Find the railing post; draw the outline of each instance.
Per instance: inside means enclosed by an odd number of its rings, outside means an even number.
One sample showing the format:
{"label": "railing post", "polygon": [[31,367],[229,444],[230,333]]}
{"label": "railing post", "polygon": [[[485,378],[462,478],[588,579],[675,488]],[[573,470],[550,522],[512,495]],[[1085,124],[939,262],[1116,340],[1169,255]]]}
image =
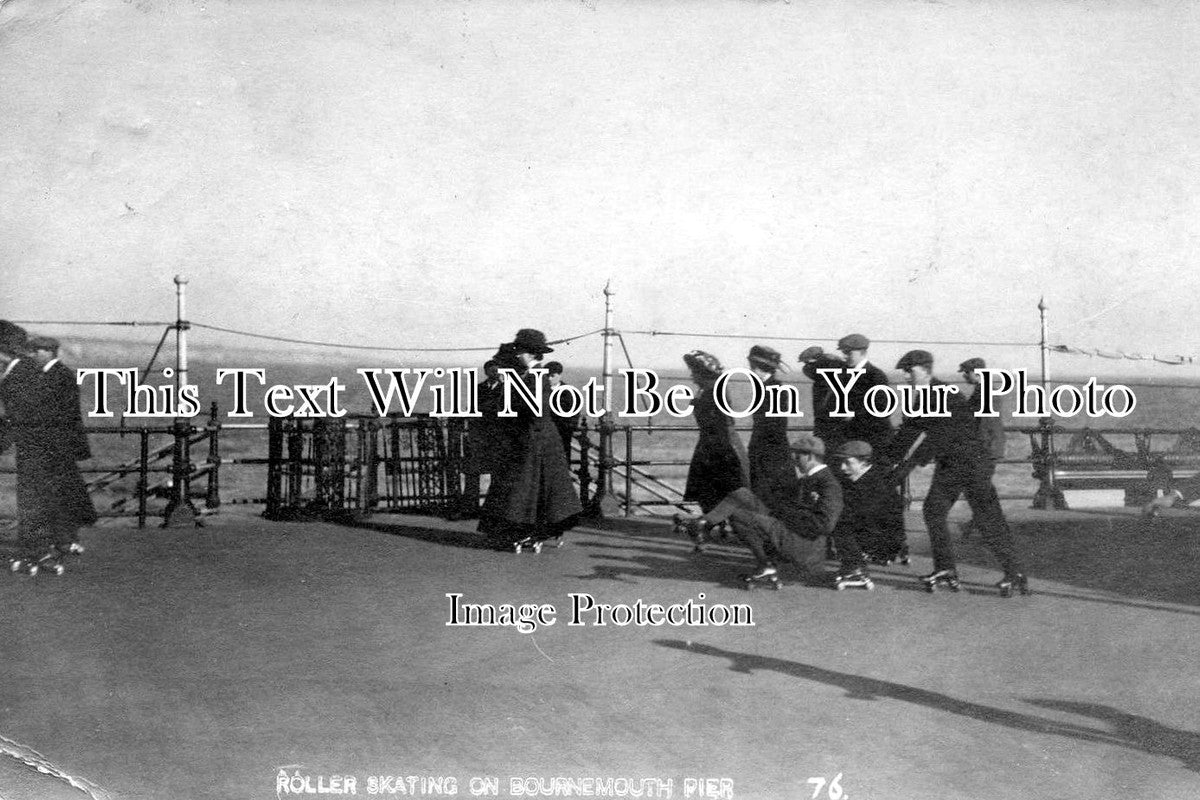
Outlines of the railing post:
{"label": "railing post", "polygon": [[589,425],[586,416],[581,423],[579,435],[580,449],[580,460],[578,474],[580,489],[580,498],[581,504],[584,508],[588,507],[590,496],[590,483],[591,477],[589,463],[590,449]]}
{"label": "railing post", "polygon": [[366,473],[363,492],[363,513],[368,514],[373,512],[378,500],[379,491],[378,486],[379,452],[377,435],[379,430],[378,424],[373,420],[368,420],[365,430],[365,434],[367,438],[366,447],[365,469]]}
{"label": "railing post", "polygon": [[[1039,422],[1041,433],[1041,453],[1045,467],[1041,477],[1041,482],[1032,504],[1033,509],[1048,509],[1065,510],[1067,506],[1063,492],[1056,487],[1054,474],[1056,465],[1053,419],[1049,417],[1042,417]],[[1041,369],[1041,384],[1043,393],[1048,395],[1050,382],[1047,307],[1043,298],[1039,298]]]}
{"label": "railing post", "polygon": [[214,400],[211,404],[210,418],[207,426],[209,446],[208,458],[207,487],[205,505],[207,509],[217,509],[221,506],[219,477],[220,463],[220,452],[219,439],[221,427],[218,416],[218,404]]}
{"label": "railing post", "polygon": [[138,494],[138,528],[145,528],[148,514],[147,509],[148,500],[147,496],[149,488],[149,430],[143,426],[139,431],[139,462],[137,496]]}
{"label": "railing post", "polygon": [[266,507],[263,515],[268,519],[276,519],[280,518],[283,475],[283,423],[281,419],[273,416],[268,419],[268,465]]}
{"label": "railing post", "polygon": [[625,439],[625,493],[624,516],[627,517],[631,516],[632,499],[633,449],[633,435],[632,426],[628,425],[624,425]]}
{"label": "railing post", "polygon": [[613,386],[612,361],[613,338],[614,338],[612,298],[614,294],[608,282],[604,288],[605,302],[605,324],[603,332],[603,350],[604,412],[598,423],[599,434],[597,479],[595,491],[588,509],[589,514],[595,517],[603,517],[602,502],[611,487],[612,437],[614,427],[612,422]]}
{"label": "railing post", "polygon": [[301,421],[291,417],[287,423],[287,465],[288,465],[284,505],[297,512],[303,491],[304,438]]}

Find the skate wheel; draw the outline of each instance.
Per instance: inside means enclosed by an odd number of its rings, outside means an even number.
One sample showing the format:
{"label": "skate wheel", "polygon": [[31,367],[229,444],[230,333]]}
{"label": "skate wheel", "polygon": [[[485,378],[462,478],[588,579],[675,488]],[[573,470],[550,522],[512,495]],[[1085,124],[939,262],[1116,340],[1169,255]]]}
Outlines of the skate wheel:
{"label": "skate wheel", "polygon": [[864,588],[868,591],[873,591],[875,587],[874,583],[869,581],[864,585]]}
{"label": "skate wheel", "polygon": [[845,586],[839,582],[835,584],[835,590],[840,592],[844,590]]}
{"label": "skate wheel", "polygon": [[14,560],[10,562],[10,571],[16,573],[20,571],[22,567],[22,562],[19,560]]}
{"label": "skate wheel", "polygon": [[777,580],[772,582],[772,588],[777,591],[781,590],[782,586],[780,581]]}
{"label": "skate wheel", "polygon": [[537,542],[532,545],[533,552],[536,554],[540,554],[542,550],[542,542]]}
{"label": "skate wheel", "polygon": [[27,574],[31,576],[37,576],[39,569],[36,564],[32,564],[28,566]]}

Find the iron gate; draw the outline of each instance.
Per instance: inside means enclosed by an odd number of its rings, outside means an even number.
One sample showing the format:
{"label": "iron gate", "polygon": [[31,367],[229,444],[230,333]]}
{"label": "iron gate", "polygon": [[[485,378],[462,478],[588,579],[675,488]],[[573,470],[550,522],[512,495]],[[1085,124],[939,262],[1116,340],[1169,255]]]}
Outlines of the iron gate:
{"label": "iron gate", "polygon": [[268,481],[265,518],[279,520],[310,518],[336,519],[366,516],[375,511],[444,514],[458,507],[464,492],[461,482],[464,447],[464,428],[461,420],[416,416],[408,417],[346,417],[335,419],[273,418],[270,423],[268,445]]}

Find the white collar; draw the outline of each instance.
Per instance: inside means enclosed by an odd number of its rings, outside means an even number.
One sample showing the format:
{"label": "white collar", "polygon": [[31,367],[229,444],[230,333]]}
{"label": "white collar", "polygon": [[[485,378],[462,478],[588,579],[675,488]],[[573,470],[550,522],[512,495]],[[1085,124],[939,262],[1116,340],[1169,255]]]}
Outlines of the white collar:
{"label": "white collar", "polygon": [[813,468],[805,473],[805,477],[810,477],[815,474],[822,470],[827,468],[827,465],[824,463],[818,462]]}
{"label": "white collar", "polygon": [[14,358],[9,362],[4,371],[2,376],[0,374],[0,379],[5,378],[10,374],[19,362],[21,358]]}
{"label": "white collar", "polygon": [[55,357],[48,362],[43,366],[41,371],[44,373],[48,372],[54,365],[60,361],[59,357]]}

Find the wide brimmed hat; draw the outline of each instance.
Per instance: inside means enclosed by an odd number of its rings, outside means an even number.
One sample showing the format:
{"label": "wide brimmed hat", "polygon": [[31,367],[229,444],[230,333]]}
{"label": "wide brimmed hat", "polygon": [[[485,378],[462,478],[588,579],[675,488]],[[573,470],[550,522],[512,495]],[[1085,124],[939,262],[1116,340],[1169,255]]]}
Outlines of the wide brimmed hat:
{"label": "wide brimmed hat", "polygon": [[540,355],[553,352],[553,348],[548,346],[545,334],[537,329],[520,329],[511,344],[516,351]]}
{"label": "wide brimmed hat", "polygon": [[787,366],[783,362],[783,356],[776,350],[767,346],[755,345],[750,349],[747,359],[752,366],[768,371],[787,370]]}
{"label": "wide brimmed hat", "polygon": [[724,370],[719,360],[714,356],[704,351],[698,350],[693,350],[683,356],[683,361],[692,372],[713,377],[719,376]]}

